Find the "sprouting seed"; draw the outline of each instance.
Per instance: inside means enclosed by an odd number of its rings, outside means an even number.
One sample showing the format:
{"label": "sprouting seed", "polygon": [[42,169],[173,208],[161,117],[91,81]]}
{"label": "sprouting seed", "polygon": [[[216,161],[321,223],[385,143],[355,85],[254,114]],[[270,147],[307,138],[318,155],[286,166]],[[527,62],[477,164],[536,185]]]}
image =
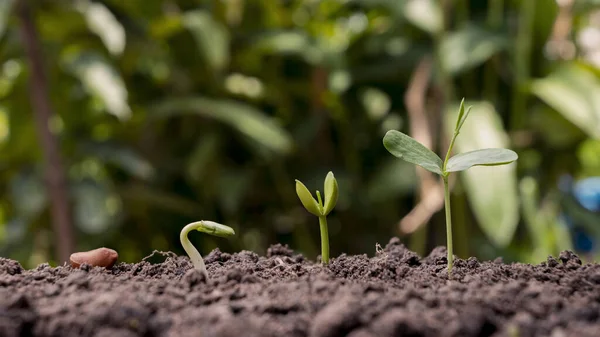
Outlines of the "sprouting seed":
{"label": "sprouting seed", "polygon": [[337,203],[338,195],[338,185],[333,173],[329,172],[325,179],[324,186],[325,200],[322,200],[320,192],[316,190],[317,197],[317,201],[312,195],[305,185],[297,179],[296,181],[296,192],[301,202],[307,211],[319,218],[321,241],[321,246],[322,252],[321,257],[323,264],[329,264],[329,241],[328,228],[326,216],[331,212]]}
{"label": "sprouting seed", "polygon": [[230,227],[211,221],[201,220],[203,221],[194,222],[187,225],[180,231],[180,240],[184,249],[190,258],[195,269],[199,270],[208,280],[208,274],[203,260],[201,255],[198,251],[188,239],[188,233],[193,230],[196,230],[205,233],[220,237],[227,237],[235,235],[235,231]]}

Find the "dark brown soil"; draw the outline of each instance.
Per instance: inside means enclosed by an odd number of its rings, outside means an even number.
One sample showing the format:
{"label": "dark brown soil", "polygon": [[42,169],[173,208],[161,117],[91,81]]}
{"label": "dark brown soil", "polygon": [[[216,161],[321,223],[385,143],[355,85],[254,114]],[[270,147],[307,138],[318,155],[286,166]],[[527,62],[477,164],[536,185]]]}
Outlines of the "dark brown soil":
{"label": "dark brown soil", "polygon": [[600,336],[600,264],[581,265],[579,258],[571,252],[562,252],[558,260],[551,257],[540,265],[504,264],[500,261],[480,262],[475,259],[457,260],[451,280],[446,274],[445,248],[437,248],[425,259],[406,249],[397,239],[392,239],[385,249],[372,258],[365,256],[339,256],[327,267],[313,263],[279,245],[270,248],[266,258],[246,251],[230,255],[216,250],[205,258],[211,279],[207,281],[193,269],[187,257],[178,257],[171,253],[159,263],[118,264],[111,270],[84,265],[80,271],[67,266],[54,268],[44,264],[33,270],[23,270],[16,261],[0,258],[0,336],[95,336],[99,337],[140,336],[312,336],[316,337],[453,336]]}

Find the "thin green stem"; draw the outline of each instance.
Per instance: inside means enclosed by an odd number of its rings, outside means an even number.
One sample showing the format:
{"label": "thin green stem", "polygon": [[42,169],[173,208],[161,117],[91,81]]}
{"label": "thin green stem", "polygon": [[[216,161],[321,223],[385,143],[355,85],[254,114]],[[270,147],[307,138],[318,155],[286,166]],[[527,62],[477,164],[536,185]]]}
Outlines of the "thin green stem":
{"label": "thin green stem", "polygon": [[208,274],[203,260],[201,255],[199,252],[189,240],[188,237],[188,233],[197,228],[196,223],[192,223],[185,226],[180,233],[180,240],[183,247],[185,251],[189,257],[195,269],[200,271],[208,279]]}
{"label": "thin green stem", "polygon": [[445,175],[446,173],[446,169],[447,163],[451,155],[457,136],[458,136],[460,127],[458,127],[455,131],[452,138],[449,146],[443,163],[443,167],[442,171]]}
{"label": "thin green stem", "polygon": [[445,211],[446,223],[447,245],[447,249],[448,273],[450,275],[453,264],[453,250],[452,231],[452,227],[450,199],[450,194],[448,182],[448,175],[444,175],[446,176],[442,176],[444,185],[445,195]]}
{"label": "thin green stem", "polygon": [[180,231],[180,241],[184,249],[190,258],[195,269],[199,270],[208,280],[208,274],[203,260],[201,255],[188,238],[188,234],[193,230],[195,230],[216,236],[225,237],[236,235],[233,229],[227,226],[211,221],[197,221],[199,222],[194,222],[187,225]]}
{"label": "thin green stem", "polygon": [[322,260],[323,264],[328,264],[329,262],[329,247],[328,228],[326,216],[320,216],[319,219],[320,228],[322,252]]}

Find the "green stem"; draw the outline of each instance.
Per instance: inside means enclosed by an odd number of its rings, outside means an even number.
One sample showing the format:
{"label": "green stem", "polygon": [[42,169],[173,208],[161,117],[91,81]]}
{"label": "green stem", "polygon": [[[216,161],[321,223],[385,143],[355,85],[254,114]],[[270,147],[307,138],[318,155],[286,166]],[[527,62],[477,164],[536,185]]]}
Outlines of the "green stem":
{"label": "green stem", "polygon": [[454,133],[447,151],[445,159],[443,165],[443,172],[446,173],[446,169],[447,163],[451,155],[451,153],[453,149],[455,141],[459,133],[457,128],[457,130]]}
{"label": "green stem", "polygon": [[513,96],[511,108],[511,125],[510,129],[514,131],[522,128],[526,120],[527,94],[525,91],[525,86],[530,76],[530,62],[532,50],[532,42],[536,5],[536,1],[521,1],[521,7],[519,11],[518,28],[515,45],[514,73],[515,81],[513,88]]}
{"label": "green stem", "polygon": [[208,274],[203,260],[201,255],[188,238],[188,234],[193,230],[195,230],[216,236],[225,237],[234,235],[235,233],[233,229],[227,226],[210,221],[197,221],[199,222],[194,222],[187,225],[180,231],[180,240],[183,247],[193,264],[194,268],[198,270],[208,279]]}
{"label": "green stem", "polygon": [[321,235],[322,260],[323,264],[328,264],[329,262],[329,245],[328,228],[326,216],[319,216],[320,231]]}
{"label": "green stem", "polygon": [[199,252],[189,240],[187,236],[189,232],[196,229],[196,224],[192,223],[185,226],[180,233],[180,240],[183,247],[185,251],[189,257],[195,269],[200,271],[208,279],[208,274],[203,260],[201,255]]}
{"label": "green stem", "polygon": [[453,250],[452,231],[452,227],[450,199],[450,194],[448,182],[448,175],[442,176],[443,180],[445,193],[445,210],[446,224],[447,246],[448,273],[450,275],[453,264]]}

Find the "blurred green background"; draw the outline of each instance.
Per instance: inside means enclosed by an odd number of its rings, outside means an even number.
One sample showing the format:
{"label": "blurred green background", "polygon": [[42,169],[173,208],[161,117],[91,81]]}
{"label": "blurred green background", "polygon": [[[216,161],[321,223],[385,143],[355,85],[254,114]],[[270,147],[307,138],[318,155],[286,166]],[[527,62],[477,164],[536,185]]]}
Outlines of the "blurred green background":
{"label": "blurred green background", "polygon": [[[483,147],[508,147],[520,153],[519,162],[503,167],[473,169],[456,176],[452,192],[455,253],[489,260],[502,255],[505,261],[538,262],[571,246],[568,232],[560,220],[561,198],[557,185],[559,176],[567,172],[577,178],[600,176],[600,0],[453,0],[44,0],[38,1],[4,0],[0,2],[0,256],[19,260],[25,266],[61,262],[60,247],[82,251],[104,246],[118,250],[121,261],[136,262],[156,249],[184,254],[177,235],[184,224],[204,218],[232,226],[238,235],[229,240],[194,234],[189,235],[204,255],[217,246],[226,251],[251,250],[262,254],[271,243],[284,243],[314,260],[320,251],[318,220],[303,209],[294,191],[294,179],[300,179],[312,190],[321,189],[326,173],[332,169],[340,185],[339,204],[329,217],[331,254],[374,254],[376,243],[383,245],[394,235],[422,255],[446,241],[438,181],[387,153],[381,142],[386,130],[398,129],[420,140],[440,154],[445,154],[458,103],[463,96],[474,108],[456,144],[458,152]],[[47,123],[40,108],[50,108]],[[37,57],[42,67],[31,67]],[[60,150],[50,153],[54,141]]]}

